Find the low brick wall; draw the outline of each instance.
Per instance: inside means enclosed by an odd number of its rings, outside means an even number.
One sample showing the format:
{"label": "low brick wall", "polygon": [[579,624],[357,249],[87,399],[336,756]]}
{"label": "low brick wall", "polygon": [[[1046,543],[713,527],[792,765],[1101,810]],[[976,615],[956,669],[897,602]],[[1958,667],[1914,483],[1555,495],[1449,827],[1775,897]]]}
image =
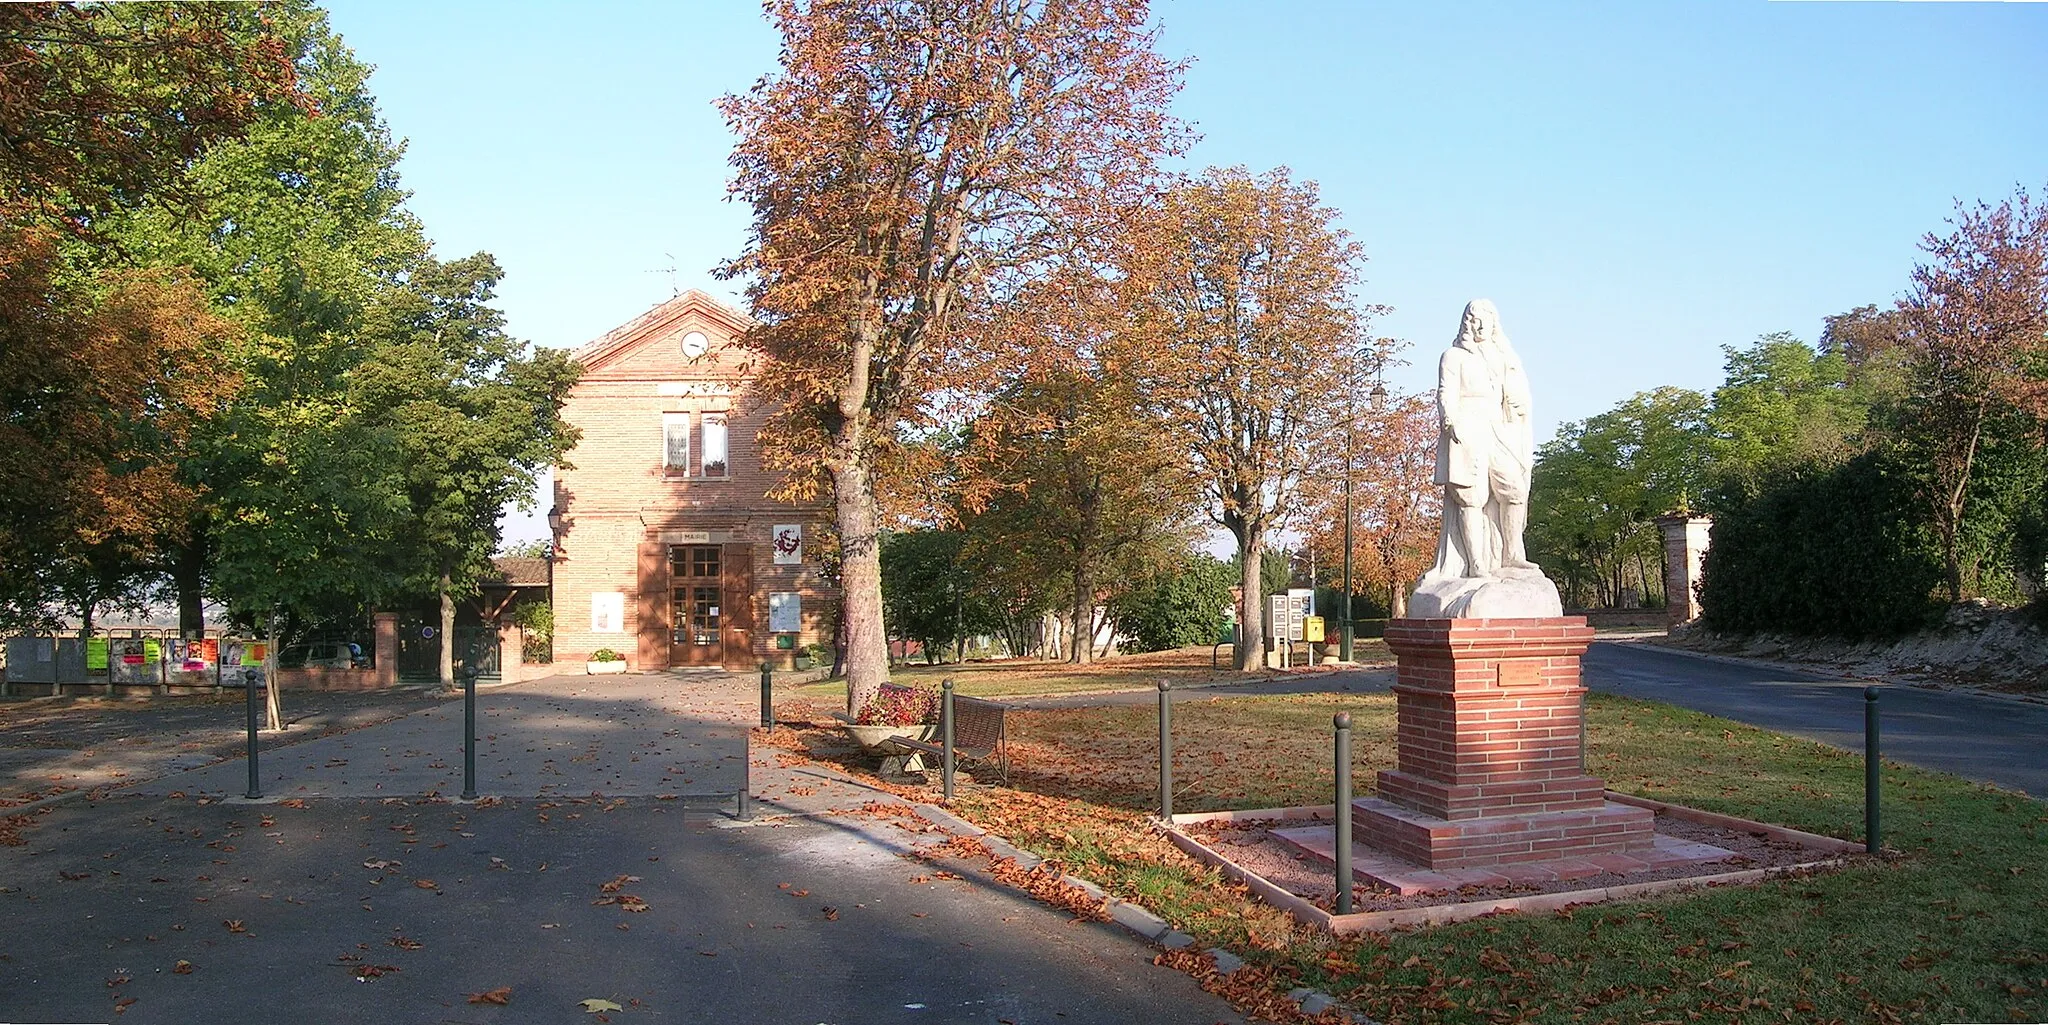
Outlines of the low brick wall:
{"label": "low brick wall", "polygon": [[362,691],[389,688],[396,684],[395,669],[376,668],[370,669],[347,669],[315,667],[278,670],[278,684],[281,690],[320,691]]}

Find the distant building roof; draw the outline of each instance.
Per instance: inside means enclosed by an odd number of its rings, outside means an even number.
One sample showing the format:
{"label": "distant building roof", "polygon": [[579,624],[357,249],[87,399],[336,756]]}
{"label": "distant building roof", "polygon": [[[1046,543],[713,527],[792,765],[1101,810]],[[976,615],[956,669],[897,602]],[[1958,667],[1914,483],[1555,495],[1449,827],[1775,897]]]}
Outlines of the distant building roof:
{"label": "distant building roof", "polygon": [[485,575],[481,583],[487,586],[513,587],[532,586],[548,586],[550,582],[549,560],[545,558],[521,556],[493,556],[494,571]]}

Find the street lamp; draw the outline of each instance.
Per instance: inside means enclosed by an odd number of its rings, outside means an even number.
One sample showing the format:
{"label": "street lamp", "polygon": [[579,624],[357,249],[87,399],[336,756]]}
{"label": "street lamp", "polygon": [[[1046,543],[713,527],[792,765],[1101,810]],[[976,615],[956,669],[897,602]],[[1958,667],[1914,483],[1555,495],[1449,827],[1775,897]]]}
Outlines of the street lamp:
{"label": "street lamp", "polygon": [[[1346,456],[1344,490],[1343,562],[1344,616],[1340,634],[1340,660],[1348,663],[1353,660],[1354,647],[1353,596],[1353,466],[1355,426],[1355,414],[1346,429]],[[1376,413],[1388,394],[1383,384],[1377,380],[1368,397],[1370,410]]]}

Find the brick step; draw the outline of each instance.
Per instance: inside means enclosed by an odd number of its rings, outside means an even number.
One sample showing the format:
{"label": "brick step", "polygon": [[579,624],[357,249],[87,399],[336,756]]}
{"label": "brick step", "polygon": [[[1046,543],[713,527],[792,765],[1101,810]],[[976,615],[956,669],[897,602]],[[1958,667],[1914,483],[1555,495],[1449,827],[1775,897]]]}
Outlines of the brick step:
{"label": "brick step", "polygon": [[[1631,873],[1708,863],[1734,857],[1734,852],[1712,845],[1653,834],[1653,844],[1645,850],[1606,853],[1476,867],[1432,869],[1355,840],[1352,849],[1352,875],[1367,884],[1403,895],[1454,890],[1470,886],[1540,885],[1608,873]],[[1327,865],[1334,866],[1335,826],[1323,824],[1276,830],[1271,835]]]}

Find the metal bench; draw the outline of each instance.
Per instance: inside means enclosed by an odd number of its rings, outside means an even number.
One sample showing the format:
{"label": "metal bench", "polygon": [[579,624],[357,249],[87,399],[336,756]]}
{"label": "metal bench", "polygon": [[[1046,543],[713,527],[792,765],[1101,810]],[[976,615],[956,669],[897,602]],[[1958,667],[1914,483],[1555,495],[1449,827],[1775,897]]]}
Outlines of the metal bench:
{"label": "metal bench", "polygon": [[[1009,768],[1007,751],[1005,714],[1009,706],[993,701],[956,695],[953,699],[953,746],[956,756],[983,762],[993,762],[1000,777],[1007,781]],[[940,744],[894,737],[889,744],[908,749],[907,754],[927,753],[936,756],[943,763],[944,749]]]}

